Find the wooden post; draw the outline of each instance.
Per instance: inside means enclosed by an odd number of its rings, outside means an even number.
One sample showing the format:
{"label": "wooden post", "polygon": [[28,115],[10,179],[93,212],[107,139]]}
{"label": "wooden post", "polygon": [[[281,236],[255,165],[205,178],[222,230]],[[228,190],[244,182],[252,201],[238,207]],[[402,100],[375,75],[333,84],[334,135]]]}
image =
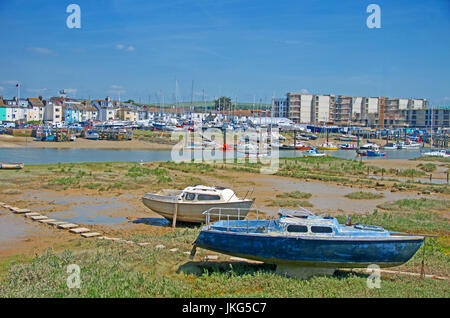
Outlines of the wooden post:
{"label": "wooden post", "polygon": [[175,203],[174,208],[173,220],[172,224],[172,228],[175,228],[176,226],[176,222],[178,210],[178,203]]}
{"label": "wooden post", "polygon": [[430,172],[429,180],[430,178],[430,182],[432,182],[432,174]]}

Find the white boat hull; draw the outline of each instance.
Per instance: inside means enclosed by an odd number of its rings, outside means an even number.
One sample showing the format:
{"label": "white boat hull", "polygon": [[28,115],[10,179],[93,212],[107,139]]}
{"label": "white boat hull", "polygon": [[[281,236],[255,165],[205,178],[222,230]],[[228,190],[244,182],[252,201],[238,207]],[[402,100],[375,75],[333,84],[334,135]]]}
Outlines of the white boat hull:
{"label": "white boat hull", "polygon": [[[172,220],[175,212],[175,205],[177,205],[177,214],[176,221],[195,223],[204,223],[205,219],[204,212],[211,208],[219,208],[236,209],[236,215],[241,219],[246,216],[254,200],[243,200],[232,202],[219,202],[215,201],[205,202],[188,202],[179,200],[174,196],[164,196],[147,193],[142,199],[145,206],[167,219]],[[218,217],[214,218],[210,218],[213,220],[218,220]]]}

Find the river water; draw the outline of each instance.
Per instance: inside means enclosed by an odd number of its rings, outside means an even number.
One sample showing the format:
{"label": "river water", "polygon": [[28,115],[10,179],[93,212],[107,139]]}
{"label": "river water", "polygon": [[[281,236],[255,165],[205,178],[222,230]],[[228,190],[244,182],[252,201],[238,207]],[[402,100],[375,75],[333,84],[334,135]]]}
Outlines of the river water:
{"label": "river water", "polygon": [[[157,161],[168,161],[172,160],[171,150],[122,150],[100,149],[66,149],[44,148],[0,148],[0,162],[22,162],[26,164],[44,164],[65,163],[88,162],[117,161],[134,161],[138,162]],[[386,157],[369,157],[371,159],[377,159],[382,160],[386,158],[391,159],[410,159],[420,157],[420,150],[386,150]],[[347,159],[353,159],[364,160],[368,157],[357,158],[355,151],[343,150],[335,151],[323,151],[332,156]],[[282,150],[278,153],[281,158],[286,157],[300,157],[304,155],[302,151]],[[236,154],[241,157],[241,153]]]}

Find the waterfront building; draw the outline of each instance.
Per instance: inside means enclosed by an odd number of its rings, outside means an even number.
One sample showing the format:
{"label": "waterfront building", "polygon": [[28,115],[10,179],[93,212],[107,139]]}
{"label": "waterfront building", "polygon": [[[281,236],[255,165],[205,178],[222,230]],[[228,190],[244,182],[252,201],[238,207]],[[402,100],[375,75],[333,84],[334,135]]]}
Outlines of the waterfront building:
{"label": "waterfront building", "polygon": [[285,117],[285,118],[289,117],[288,114],[288,102],[287,98],[276,98],[278,99],[274,99],[274,107],[273,112],[274,110],[273,116],[276,117]]}
{"label": "waterfront building", "polygon": [[117,114],[118,119],[124,121],[136,121],[138,116],[137,111],[128,107],[122,107],[118,109]]}
{"label": "waterfront building", "polygon": [[385,121],[381,126],[402,127],[406,125],[406,111],[411,110],[427,109],[428,103],[427,99],[419,99],[388,97],[380,99],[380,97],[367,97],[344,95],[333,95],[307,94],[291,92],[284,98],[274,99],[273,106],[273,111],[275,116],[288,118],[297,123],[308,124],[312,123],[317,124],[332,123],[342,125],[362,125],[372,127],[379,126],[380,119]]}
{"label": "waterfront building", "polygon": [[117,111],[120,105],[120,102],[112,101],[111,100],[109,96],[108,96],[103,100],[94,100],[92,101],[92,105],[97,109],[98,115],[98,120],[101,121],[111,121],[116,120],[117,116]]}
{"label": "waterfront building", "polygon": [[30,98],[32,97],[27,98],[28,102],[27,122],[28,121],[41,121],[43,120],[44,112],[45,105],[44,104],[42,96],[37,97],[39,98]]}
{"label": "waterfront building", "polygon": [[410,127],[425,128],[450,128],[450,123],[449,119],[450,115],[450,106],[445,107],[441,107],[424,109],[408,109],[406,112],[406,125]]}
{"label": "waterfront building", "polygon": [[0,122],[7,121],[7,112],[8,106],[5,104],[2,96],[0,96]]}
{"label": "waterfront building", "polygon": [[44,113],[44,120],[45,122],[49,122],[55,124],[62,123],[63,119],[63,106],[61,101],[56,98],[54,99],[49,101],[45,104]]}
{"label": "waterfront building", "polygon": [[298,123],[311,123],[311,112],[313,100],[314,96],[310,94],[292,93],[287,93],[288,111],[288,118],[292,120],[293,122]]}

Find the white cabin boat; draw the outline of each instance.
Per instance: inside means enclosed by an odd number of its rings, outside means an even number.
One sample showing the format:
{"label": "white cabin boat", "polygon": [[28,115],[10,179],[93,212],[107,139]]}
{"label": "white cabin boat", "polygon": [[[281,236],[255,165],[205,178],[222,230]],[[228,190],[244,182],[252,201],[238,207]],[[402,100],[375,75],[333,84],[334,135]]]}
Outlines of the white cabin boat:
{"label": "white cabin boat", "polygon": [[143,200],[144,205],[153,211],[168,219],[172,220],[175,214],[177,221],[198,223],[204,222],[204,216],[202,213],[211,208],[225,208],[234,210],[237,218],[241,218],[246,216],[248,210],[252,205],[255,199],[241,199],[237,197],[234,191],[228,188],[198,185],[187,187],[183,190],[163,190],[157,193],[148,193],[144,195]]}

